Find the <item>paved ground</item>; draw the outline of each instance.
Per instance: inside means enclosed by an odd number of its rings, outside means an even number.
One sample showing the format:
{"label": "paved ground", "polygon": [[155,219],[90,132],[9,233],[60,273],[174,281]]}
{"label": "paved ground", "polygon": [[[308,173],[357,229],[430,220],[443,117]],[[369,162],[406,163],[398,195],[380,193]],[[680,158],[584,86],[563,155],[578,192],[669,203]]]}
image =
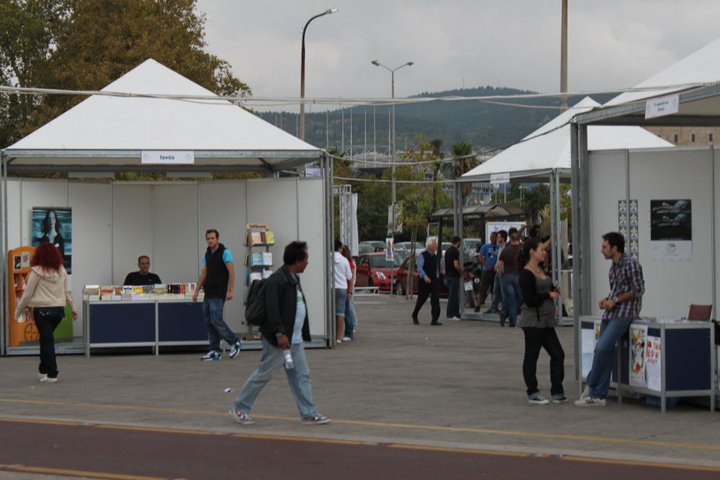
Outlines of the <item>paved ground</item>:
{"label": "paved ground", "polygon": [[[410,324],[411,301],[385,296],[357,299],[360,322],[356,341],[333,348],[308,350],[314,397],[322,413],[334,419],[328,426],[307,426],[300,423],[283,375],[279,374],[260,396],[252,413],[258,422],[251,426],[235,425],[226,413],[234,394],[258,363],[260,351],[243,351],[235,360],[201,363],[198,354],[131,355],[59,356],[60,382],[53,385],[36,382],[36,357],[0,357],[0,444],[36,449],[35,435],[52,441],[50,421],[71,422],[60,427],[80,432],[66,455],[79,458],[101,444],[90,441],[92,426],[124,426],[137,436],[148,430],[182,435],[182,429],[195,438],[208,434],[255,439],[269,436],[278,441],[302,440],[326,451],[329,444],[366,445],[397,445],[419,449],[423,458],[448,451],[488,455],[482,465],[494,465],[507,454],[516,455],[507,465],[519,465],[517,458],[578,459],[610,462],[614,468],[620,465],[659,469],[656,478],[690,478],[699,473],[720,473],[720,414],[693,405],[681,404],[664,414],[640,400],[625,399],[621,406],[611,397],[606,408],[580,409],[571,404],[539,406],[527,405],[521,373],[523,342],[521,329],[500,328],[497,323],[477,321],[445,322],[441,327],[429,327],[429,305],[420,313],[421,326]],[[0,450],[0,478],[17,480],[68,478],[59,472],[19,473],[11,464],[35,465],[6,447]],[[579,389],[574,377],[572,327],[558,329],[566,353],[566,394],[575,400]],[[448,466],[470,468],[467,459],[438,457],[436,462],[424,467],[426,472],[441,472]],[[558,463],[553,475],[578,474],[574,462],[547,461],[545,467]],[[542,354],[538,374],[543,393],[548,393],[548,357]],[[383,464],[381,449],[366,449],[362,455],[368,466]],[[29,420],[38,421],[42,429],[34,434]],[[93,472],[113,472],[110,462],[105,470],[98,466]],[[338,455],[337,478],[344,467]],[[215,478],[184,474],[184,478]],[[304,464],[311,471],[318,465]]]}

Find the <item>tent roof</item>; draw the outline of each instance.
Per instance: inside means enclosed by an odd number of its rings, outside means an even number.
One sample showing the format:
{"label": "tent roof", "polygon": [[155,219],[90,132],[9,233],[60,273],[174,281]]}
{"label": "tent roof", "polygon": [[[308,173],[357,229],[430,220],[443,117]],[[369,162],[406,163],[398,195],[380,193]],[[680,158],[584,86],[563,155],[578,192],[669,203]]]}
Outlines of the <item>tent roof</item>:
{"label": "tent roof", "polygon": [[[93,95],[6,149],[10,170],[43,166],[89,169],[94,166],[112,170],[148,168],[141,164],[141,152],[153,150],[166,151],[194,151],[195,163],[190,169],[215,170],[276,170],[315,160],[321,156],[321,150],[300,140],[226,100],[221,99],[206,89],[153,60],[149,59],[104,88],[102,92],[134,94],[127,96]],[[163,165],[164,170],[182,170],[182,167]],[[167,95],[187,97],[183,99],[162,97]]]}
{"label": "tent roof", "polygon": [[[689,126],[720,126],[720,39],[717,39],[681,60],[635,86],[648,90],[637,92],[630,92],[621,94],[607,102],[602,108],[580,115],[575,119],[579,123],[584,123],[625,125],[672,126],[680,125]],[[645,119],[646,101],[650,98],[678,93],[680,100],[679,112],[675,114],[656,118]]]}
{"label": "tent roof", "polygon": [[[493,219],[511,217],[524,217],[525,213],[520,207],[510,203],[502,203],[500,204],[476,205],[467,206],[463,208],[462,215],[465,220],[478,219],[484,218],[487,219]],[[434,211],[428,218],[431,220],[438,220],[444,218],[450,218],[454,216],[454,209],[450,208]]]}
{"label": "tent roof", "polygon": [[[571,167],[571,154],[570,121],[578,114],[587,112],[600,105],[589,97],[585,98],[526,137],[520,142],[508,148],[472,170],[464,174],[462,178],[483,180],[489,179],[491,174],[500,173],[510,173],[512,179],[518,180],[541,176],[557,171],[569,176]],[[655,148],[672,146],[673,145],[640,127],[594,126],[589,128],[588,135],[589,150],[604,150],[638,148]]]}

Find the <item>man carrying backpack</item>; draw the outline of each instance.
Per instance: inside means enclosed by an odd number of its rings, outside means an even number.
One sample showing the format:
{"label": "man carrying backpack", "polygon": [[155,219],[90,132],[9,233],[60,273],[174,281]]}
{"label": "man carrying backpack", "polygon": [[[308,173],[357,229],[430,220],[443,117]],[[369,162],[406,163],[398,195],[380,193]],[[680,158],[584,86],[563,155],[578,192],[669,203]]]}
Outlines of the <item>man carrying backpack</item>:
{"label": "man carrying backpack", "polygon": [[229,411],[234,420],[241,424],[253,424],[254,420],[249,413],[257,397],[267,383],[277,371],[285,365],[287,379],[303,423],[312,424],[328,424],[330,419],[320,414],[313,402],[308,367],[302,342],[311,340],[305,297],[301,287],[298,275],[304,271],[308,264],[307,242],[294,241],[285,247],[283,255],[283,266],[271,275],[263,287],[265,303],[266,318],[260,329],[262,336],[263,353],[258,368],[251,374],[234,401]]}

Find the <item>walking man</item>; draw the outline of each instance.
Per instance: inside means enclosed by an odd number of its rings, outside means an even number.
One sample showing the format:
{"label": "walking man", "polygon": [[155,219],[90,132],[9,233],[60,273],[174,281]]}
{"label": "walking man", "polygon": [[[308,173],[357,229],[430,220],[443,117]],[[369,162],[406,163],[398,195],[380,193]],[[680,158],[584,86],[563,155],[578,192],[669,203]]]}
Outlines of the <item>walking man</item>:
{"label": "walking man", "polygon": [[444,255],[445,265],[445,273],[448,284],[449,293],[447,307],[447,316],[448,320],[460,320],[460,313],[459,294],[463,272],[459,259],[459,247],[462,239],[458,236],[454,236],[451,241],[451,246],[446,250]]}
{"label": "walking man", "polygon": [[[302,422],[308,424],[328,424],[330,419],[320,414],[312,400],[309,370],[304,351],[303,341],[311,341],[306,302],[298,275],[304,271],[308,264],[307,242],[294,241],[285,247],[283,255],[283,266],[270,276],[263,290],[267,317],[261,328],[263,351],[259,366],[250,376],[234,401],[229,411],[234,420],[241,424],[253,424],[254,420],[249,413],[258,395],[276,372],[285,365],[285,371],[290,389],[297,406]],[[286,357],[289,353],[293,365],[288,364]]]}
{"label": "walking man", "polygon": [[595,347],[592,367],[586,379],[586,387],[580,399],[575,402],[576,406],[586,407],[605,406],[610,382],[614,355],[617,341],[627,332],[632,321],[639,318],[642,302],[642,297],[645,291],[644,280],[641,265],[632,257],[624,254],[625,240],[621,233],[609,232],[602,236],[602,253],[605,258],[612,261],[609,272],[610,294],[599,302],[599,308],[604,310],[600,330],[600,334]]}
{"label": "walking man", "polygon": [[204,287],[203,311],[205,326],[208,332],[209,352],[201,358],[205,361],[221,360],[220,339],[224,339],[231,347],[229,354],[231,359],[237,356],[242,346],[242,343],[236,333],[232,331],[223,319],[224,302],[233,299],[234,283],[234,270],[232,252],[219,242],[219,232],[214,229],[208,229],[206,233],[206,240],[208,247],[202,260],[203,265],[192,299],[197,302],[199,288]]}
{"label": "walking man", "polygon": [[439,295],[440,287],[440,274],[439,261],[437,253],[438,246],[437,241],[434,237],[428,237],[425,250],[417,257],[418,284],[418,297],[412,315],[413,324],[419,324],[418,318],[418,314],[428,297],[430,297],[431,305],[431,325],[443,325],[438,321],[440,313]]}

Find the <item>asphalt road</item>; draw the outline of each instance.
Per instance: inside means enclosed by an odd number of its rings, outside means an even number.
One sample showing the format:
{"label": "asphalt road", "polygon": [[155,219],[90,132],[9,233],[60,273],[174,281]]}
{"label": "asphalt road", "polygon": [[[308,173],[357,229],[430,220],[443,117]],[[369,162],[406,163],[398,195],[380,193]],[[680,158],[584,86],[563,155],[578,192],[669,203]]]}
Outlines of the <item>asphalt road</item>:
{"label": "asphalt road", "polygon": [[[578,457],[432,447],[419,445],[280,436],[252,433],[253,426],[240,426],[227,432],[196,431],[66,422],[37,421],[18,419],[0,419],[0,479],[6,473],[41,473],[66,477],[80,477],[98,479],[148,480],[155,479],[219,480],[291,478],[295,480],[340,479],[355,480],[375,478],[406,479],[442,478],[447,480],[476,478],[526,480],[529,476],[547,478],[581,478],[589,480],[617,478],[685,479],[689,480],[718,479],[720,469],[591,459]],[[311,429],[333,428],[329,426],[307,426]]]}

